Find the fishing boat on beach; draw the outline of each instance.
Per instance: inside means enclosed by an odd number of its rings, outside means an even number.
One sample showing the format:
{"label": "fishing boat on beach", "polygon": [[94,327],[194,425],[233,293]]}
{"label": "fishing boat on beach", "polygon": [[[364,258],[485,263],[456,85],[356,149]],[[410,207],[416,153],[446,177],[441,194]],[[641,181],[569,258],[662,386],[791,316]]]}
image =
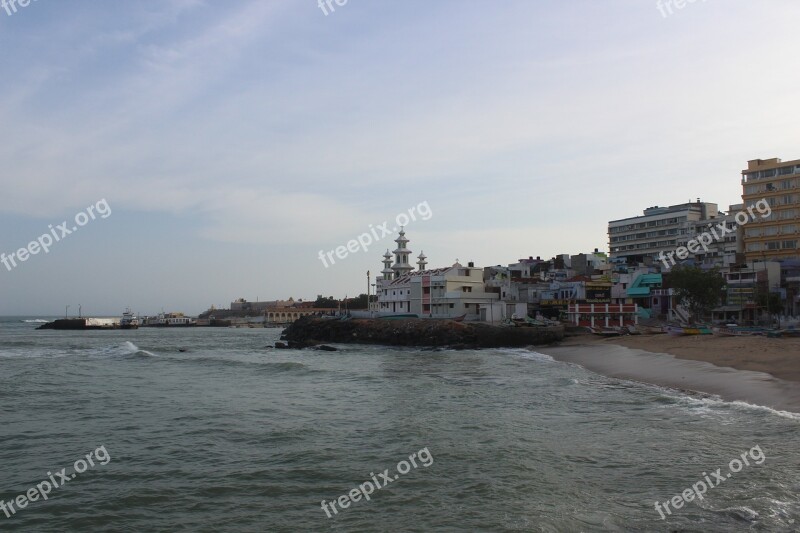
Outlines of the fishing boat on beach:
{"label": "fishing boat on beach", "polygon": [[620,336],[625,334],[629,334],[627,330],[624,330],[617,327],[604,327],[600,328],[596,327],[586,327],[592,334],[605,337],[613,337]]}
{"label": "fishing boat on beach", "polygon": [[703,335],[712,335],[713,333],[712,329],[707,326],[682,326],[668,325],[664,327],[664,331],[668,334],[674,336]]}
{"label": "fishing boat on beach", "polygon": [[760,336],[766,335],[769,330],[761,327],[755,327],[731,325],[726,325],[728,326],[713,328],[713,333],[718,336],[729,337]]}

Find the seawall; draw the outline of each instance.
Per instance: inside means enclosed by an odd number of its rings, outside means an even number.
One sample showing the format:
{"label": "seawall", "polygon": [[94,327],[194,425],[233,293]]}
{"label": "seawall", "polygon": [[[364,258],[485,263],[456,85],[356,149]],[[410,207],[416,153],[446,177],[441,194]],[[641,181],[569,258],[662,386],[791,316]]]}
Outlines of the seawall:
{"label": "seawall", "polygon": [[476,348],[520,347],[555,343],[563,339],[564,331],[562,326],[544,327],[501,327],[478,323],[460,323],[448,320],[404,319],[400,320],[382,319],[363,319],[335,320],[312,317],[302,317],[289,326],[283,333],[282,338],[298,346],[309,346],[321,343],[338,343],[377,344],[401,346]]}

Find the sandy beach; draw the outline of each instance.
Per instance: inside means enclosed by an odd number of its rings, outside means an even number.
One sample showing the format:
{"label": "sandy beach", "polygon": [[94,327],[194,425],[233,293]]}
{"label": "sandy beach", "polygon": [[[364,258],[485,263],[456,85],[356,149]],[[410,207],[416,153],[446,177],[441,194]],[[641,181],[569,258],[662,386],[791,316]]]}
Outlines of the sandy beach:
{"label": "sandy beach", "polygon": [[557,346],[541,347],[535,350],[563,361],[578,364],[589,370],[608,376],[644,382],[674,388],[715,394],[729,401],[743,401],[776,409],[800,413],[800,339],[773,339],[762,337],[742,337],[645,335],[610,338],[586,335],[567,338]]}

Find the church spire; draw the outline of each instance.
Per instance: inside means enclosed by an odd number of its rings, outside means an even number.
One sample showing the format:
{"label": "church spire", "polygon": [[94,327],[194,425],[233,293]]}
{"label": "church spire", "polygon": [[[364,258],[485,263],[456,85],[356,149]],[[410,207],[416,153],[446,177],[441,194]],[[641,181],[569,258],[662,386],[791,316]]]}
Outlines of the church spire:
{"label": "church spire", "polygon": [[419,271],[423,271],[425,270],[427,265],[427,260],[426,262],[427,257],[425,256],[423,251],[422,250],[420,254],[418,257],[417,266],[418,264],[418,269]]}
{"label": "church spire", "polygon": [[405,236],[404,227],[401,227],[398,238],[394,241],[397,243],[397,248],[393,251],[395,258],[395,264],[391,267],[395,274],[395,278],[401,277],[413,270],[413,266],[409,262],[409,257],[412,252],[407,246],[409,240]]}

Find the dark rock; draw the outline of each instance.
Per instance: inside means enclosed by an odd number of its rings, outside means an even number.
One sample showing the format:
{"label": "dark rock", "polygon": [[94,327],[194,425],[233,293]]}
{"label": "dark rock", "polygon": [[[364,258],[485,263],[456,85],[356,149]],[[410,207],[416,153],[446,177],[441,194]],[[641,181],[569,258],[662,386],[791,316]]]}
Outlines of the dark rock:
{"label": "dark rock", "polygon": [[334,347],[326,345],[319,345],[314,347],[314,349],[322,351],[338,351],[338,349]]}
{"label": "dark rock", "polygon": [[274,348],[279,349],[288,349],[289,347],[286,343],[282,342],[276,342]]}
{"label": "dark rock", "polygon": [[394,320],[379,319],[323,320],[312,317],[302,317],[289,326],[283,333],[290,347],[303,348],[324,343],[344,343],[377,344],[400,346],[451,347],[458,349],[469,349],[503,347],[521,347],[548,344],[562,340],[564,335],[564,330],[562,326],[516,328],[500,327],[479,323],[458,323],[453,321],[416,319]]}

